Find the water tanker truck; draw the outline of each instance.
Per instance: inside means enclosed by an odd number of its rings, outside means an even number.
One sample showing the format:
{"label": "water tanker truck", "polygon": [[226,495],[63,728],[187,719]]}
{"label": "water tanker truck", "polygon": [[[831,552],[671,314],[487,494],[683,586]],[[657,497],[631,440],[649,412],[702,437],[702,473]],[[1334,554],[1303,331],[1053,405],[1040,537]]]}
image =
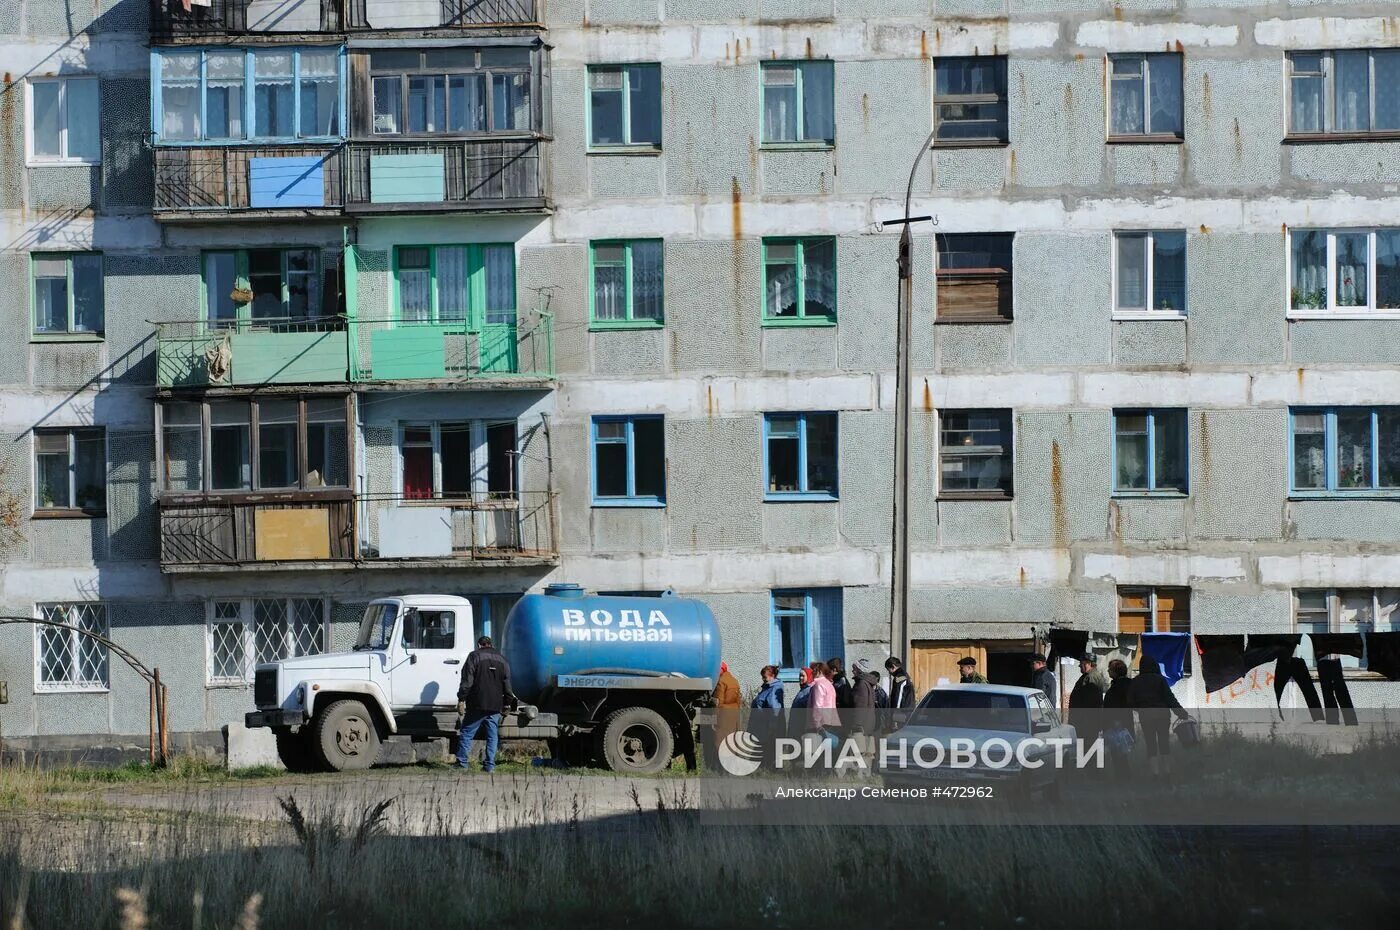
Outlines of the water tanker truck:
{"label": "water tanker truck", "polygon": [[[703,603],[666,594],[660,597],[590,596],[577,585],[554,584],[542,594],[527,594],[512,608],[497,642],[512,666],[512,684],[521,706],[503,715],[501,739],[546,739],[555,757],[576,765],[597,764],[616,771],[643,774],[665,769],[678,754],[694,760],[693,724],[700,708],[709,704],[720,665],[720,638],[714,617]],[[375,762],[384,740],[397,736],[422,741],[455,735],[457,691],[463,664],[478,639],[471,606],[465,598],[443,595],[411,595],[378,599],[368,605],[352,651],[293,658],[256,666],[254,681],[255,710],[245,715],[248,728],[272,728],[282,762],[293,772],[367,769]]]}

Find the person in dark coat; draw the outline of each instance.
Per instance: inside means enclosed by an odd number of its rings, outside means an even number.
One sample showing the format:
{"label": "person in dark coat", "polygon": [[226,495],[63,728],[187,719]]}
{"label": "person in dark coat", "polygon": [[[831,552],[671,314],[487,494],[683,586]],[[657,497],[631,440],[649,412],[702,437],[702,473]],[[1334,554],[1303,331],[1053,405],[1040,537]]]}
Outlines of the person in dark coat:
{"label": "person in dark coat", "polygon": [[867,736],[873,736],[876,730],[876,690],[879,685],[879,674],[871,670],[866,660],[858,660],[853,667],[854,675],[851,687],[851,706],[854,712],[851,716],[853,732],[863,733]]}
{"label": "person in dark coat", "polygon": [[1139,673],[1132,681],[1129,693],[1132,707],[1136,710],[1146,749],[1152,775],[1170,775],[1169,755],[1171,715],[1188,720],[1188,715],[1172,692],[1155,659],[1143,654],[1140,663]]}
{"label": "person in dark coat", "polygon": [[1119,781],[1128,781],[1131,775],[1130,754],[1133,742],[1134,725],[1127,665],[1120,659],[1113,659],[1108,663],[1109,690],[1103,695],[1102,730],[1107,747],[1110,767]]}
{"label": "person in dark coat", "polygon": [[1070,693],[1068,704],[1069,710],[1068,721],[1075,726],[1077,736],[1087,741],[1096,740],[1102,731],[1102,713],[1104,694],[1109,682],[1097,667],[1098,657],[1089,652],[1080,658],[1081,675]]}
{"label": "person in dark coat", "polygon": [[896,711],[914,707],[917,701],[916,690],[911,678],[898,657],[889,657],[883,665],[890,678],[889,701],[891,709]]}
{"label": "person in dark coat", "polygon": [[837,709],[854,707],[852,685],[845,672],[843,661],[838,657],[834,657],[825,662],[831,673],[830,680],[835,691]]}
{"label": "person in dark coat", "polygon": [[1032,672],[1031,687],[1036,688],[1045,693],[1052,707],[1058,709],[1060,707],[1057,680],[1054,674],[1047,666],[1046,657],[1042,654],[1036,653],[1031,658]]}
{"label": "person in dark coat", "polygon": [[483,763],[483,771],[494,771],[498,740],[499,719],[506,706],[514,707],[520,704],[511,687],[509,663],[501,653],[493,647],[491,637],[483,636],[477,642],[478,648],[470,653],[463,668],[458,694],[458,711],[461,718],[456,757],[457,766],[466,771],[473,741],[481,728],[485,727],[486,748]]}

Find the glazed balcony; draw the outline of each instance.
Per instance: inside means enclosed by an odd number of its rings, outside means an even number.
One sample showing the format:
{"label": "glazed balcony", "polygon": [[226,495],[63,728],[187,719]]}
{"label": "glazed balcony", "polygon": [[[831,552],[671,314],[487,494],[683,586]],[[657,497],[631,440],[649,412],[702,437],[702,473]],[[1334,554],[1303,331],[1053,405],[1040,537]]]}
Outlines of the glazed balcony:
{"label": "glazed balcony", "polygon": [[355,381],[365,383],[444,381],[468,381],[484,386],[523,387],[535,384],[545,388],[554,378],[553,315],[544,311],[528,310],[499,323],[488,321],[478,325],[461,322],[406,322],[396,319],[354,320],[352,372]]}
{"label": "glazed balcony", "polygon": [[208,0],[207,6],[191,3],[187,10],[182,0],[151,0],[151,36],[160,41],[207,40],[239,36],[309,35],[327,33],[357,33],[374,31],[540,27],[539,0]]}

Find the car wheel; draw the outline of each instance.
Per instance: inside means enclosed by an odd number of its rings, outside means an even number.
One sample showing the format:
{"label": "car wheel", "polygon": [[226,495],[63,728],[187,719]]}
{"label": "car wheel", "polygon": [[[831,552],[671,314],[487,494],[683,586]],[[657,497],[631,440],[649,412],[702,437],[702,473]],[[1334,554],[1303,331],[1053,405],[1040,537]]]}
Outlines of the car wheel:
{"label": "car wheel", "polygon": [[317,714],[312,726],[311,742],[320,762],[330,771],[364,770],[371,767],[379,754],[380,740],[376,724],[367,707],[357,699],[337,700]]}
{"label": "car wheel", "polygon": [[610,771],[632,774],[653,774],[664,770],[670,763],[674,748],[674,740],[670,725],[659,713],[648,708],[632,707],[615,711],[607,717],[601,729],[601,758]]}

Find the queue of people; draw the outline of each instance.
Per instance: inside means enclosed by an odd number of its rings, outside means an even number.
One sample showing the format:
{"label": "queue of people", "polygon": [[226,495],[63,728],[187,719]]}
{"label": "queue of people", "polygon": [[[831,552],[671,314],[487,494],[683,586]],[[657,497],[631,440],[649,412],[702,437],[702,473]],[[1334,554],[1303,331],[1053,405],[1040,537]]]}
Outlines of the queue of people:
{"label": "queue of people", "polygon": [[1106,676],[1098,668],[1098,657],[1090,652],[1080,658],[1081,675],[1070,693],[1068,722],[1075,726],[1079,738],[1089,741],[1103,736],[1110,767],[1116,778],[1127,781],[1131,776],[1131,756],[1140,731],[1151,776],[1170,776],[1171,717],[1189,721],[1190,716],[1172,691],[1156,662],[1146,657],[1141,660],[1138,675],[1129,679],[1129,666],[1121,659],[1110,660]]}

